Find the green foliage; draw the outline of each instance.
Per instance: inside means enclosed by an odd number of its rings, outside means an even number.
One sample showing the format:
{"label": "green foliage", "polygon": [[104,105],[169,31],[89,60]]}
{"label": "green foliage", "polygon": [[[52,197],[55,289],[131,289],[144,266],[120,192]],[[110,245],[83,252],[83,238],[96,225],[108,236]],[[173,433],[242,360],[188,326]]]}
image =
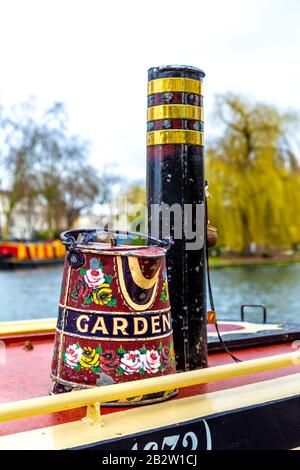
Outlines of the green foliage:
{"label": "green foliage", "polygon": [[92,303],[92,299],[88,296],[85,296],[84,299],[84,304],[87,305],[91,304]]}
{"label": "green foliage", "polygon": [[53,233],[48,231],[38,231],[36,232],[35,233],[35,239],[38,240],[48,240],[52,238],[53,237]]}
{"label": "green foliage", "polygon": [[112,298],[107,304],[108,306],[115,307],[117,304],[116,299],[117,298],[113,297]]}
{"label": "green foliage", "polygon": [[74,299],[78,299],[78,295],[76,291],[74,289],[71,294],[71,295]]}
{"label": "green foliage", "polygon": [[109,284],[110,284],[113,278],[113,276],[109,275],[104,275],[105,282]]}
{"label": "green foliage", "polygon": [[209,218],[211,223],[218,226],[220,245],[248,253],[250,243],[254,242],[262,246],[285,244],[295,244],[300,242],[300,226],[297,222],[297,215],[300,205],[300,167],[293,151],[291,140],[298,119],[296,115],[280,113],[275,107],[259,103],[253,103],[232,94],[227,94],[217,98],[216,114],[223,127],[221,136],[206,151],[206,174],[213,197],[209,202]]}
{"label": "green foliage", "polygon": [[117,351],[117,354],[121,356],[122,356],[127,353],[126,352],[126,351],[122,345],[120,345]]}

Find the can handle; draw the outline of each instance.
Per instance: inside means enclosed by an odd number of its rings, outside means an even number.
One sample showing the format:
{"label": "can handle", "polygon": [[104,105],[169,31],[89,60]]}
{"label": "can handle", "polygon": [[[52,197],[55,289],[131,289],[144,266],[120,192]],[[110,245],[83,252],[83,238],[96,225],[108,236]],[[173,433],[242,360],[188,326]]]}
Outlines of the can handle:
{"label": "can handle", "polygon": [[[94,238],[98,236],[99,232],[106,233],[111,243],[111,246],[117,246],[116,235],[124,235],[135,236],[152,242],[155,246],[159,246],[164,248],[168,250],[173,242],[170,237],[163,240],[158,239],[142,233],[130,231],[116,230],[107,229],[103,228],[98,230],[94,229],[78,229],[70,230],[62,232],[60,237],[63,243],[69,251],[75,249],[78,243],[87,244],[93,240]],[[83,240],[79,241],[75,238],[79,236],[79,235],[83,235]]]}

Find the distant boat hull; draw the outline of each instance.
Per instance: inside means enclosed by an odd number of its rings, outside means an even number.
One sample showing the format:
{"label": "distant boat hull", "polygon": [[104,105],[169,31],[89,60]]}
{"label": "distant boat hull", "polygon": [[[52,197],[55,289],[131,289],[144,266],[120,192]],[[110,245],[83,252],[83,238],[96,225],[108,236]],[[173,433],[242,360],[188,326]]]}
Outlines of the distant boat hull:
{"label": "distant boat hull", "polygon": [[64,258],[41,259],[34,259],[19,260],[14,258],[10,258],[4,257],[6,258],[0,258],[0,270],[22,269],[25,268],[34,268],[50,266],[57,265],[62,265],[64,261]]}
{"label": "distant boat hull", "polygon": [[0,269],[31,268],[61,264],[63,263],[65,254],[65,248],[60,240],[48,240],[50,241],[23,242],[19,241],[15,242],[0,242]]}

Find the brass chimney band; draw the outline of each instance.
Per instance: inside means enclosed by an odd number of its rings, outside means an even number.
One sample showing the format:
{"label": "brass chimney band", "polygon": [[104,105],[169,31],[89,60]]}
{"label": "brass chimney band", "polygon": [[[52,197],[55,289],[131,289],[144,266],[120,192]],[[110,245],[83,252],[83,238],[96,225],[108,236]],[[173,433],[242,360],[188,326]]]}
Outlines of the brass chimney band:
{"label": "brass chimney band", "polygon": [[[149,107],[147,113],[148,122],[171,119],[178,120],[188,120],[202,122],[204,121],[204,115],[203,108],[195,105],[180,103],[182,104],[162,104]],[[169,144],[188,144],[202,146],[204,145],[204,134],[199,130],[183,129],[162,129],[149,131],[147,134],[147,146]],[[172,78],[163,78],[151,80],[148,84],[148,95],[162,93],[190,93],[200,95],[202,94],[202,81],[187,78],[170,77]]]}
{"label": "brass chimney band", "polygon": [[172,144],[189,144],[203,146],[204,144],[204,134],[203,132],[188,130],[158,130],[156,131],[152,131],[147,133],[147,145],[149,146],[153,145]]}
{"label": "brass chimney band", "polygon": [[193,79],[187,78],[177,78],[173,77],[171,78],[166,78],[156,79],[149,81],[148,86],[148,95],[157,93],[172,92],[181,92],[192,93],[202,95],[202,82]]}

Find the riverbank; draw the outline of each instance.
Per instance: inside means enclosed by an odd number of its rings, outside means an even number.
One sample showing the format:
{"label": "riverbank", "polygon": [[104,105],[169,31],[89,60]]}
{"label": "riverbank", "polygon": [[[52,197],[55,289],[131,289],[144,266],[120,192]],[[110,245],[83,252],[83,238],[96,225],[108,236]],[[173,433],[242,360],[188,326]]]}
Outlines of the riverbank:
{"label": "riverbank", "polygon": [[286,256],[276,256],[268,258],[264,257],[240,257],[232,258],[210,257],[210,267],[213,269],[225,268],[238,267],[242,267],[246,266],[253,267],[268,265],[273,265],[277,266],[294,264],[296,263],[300,263],[300,255]]}

